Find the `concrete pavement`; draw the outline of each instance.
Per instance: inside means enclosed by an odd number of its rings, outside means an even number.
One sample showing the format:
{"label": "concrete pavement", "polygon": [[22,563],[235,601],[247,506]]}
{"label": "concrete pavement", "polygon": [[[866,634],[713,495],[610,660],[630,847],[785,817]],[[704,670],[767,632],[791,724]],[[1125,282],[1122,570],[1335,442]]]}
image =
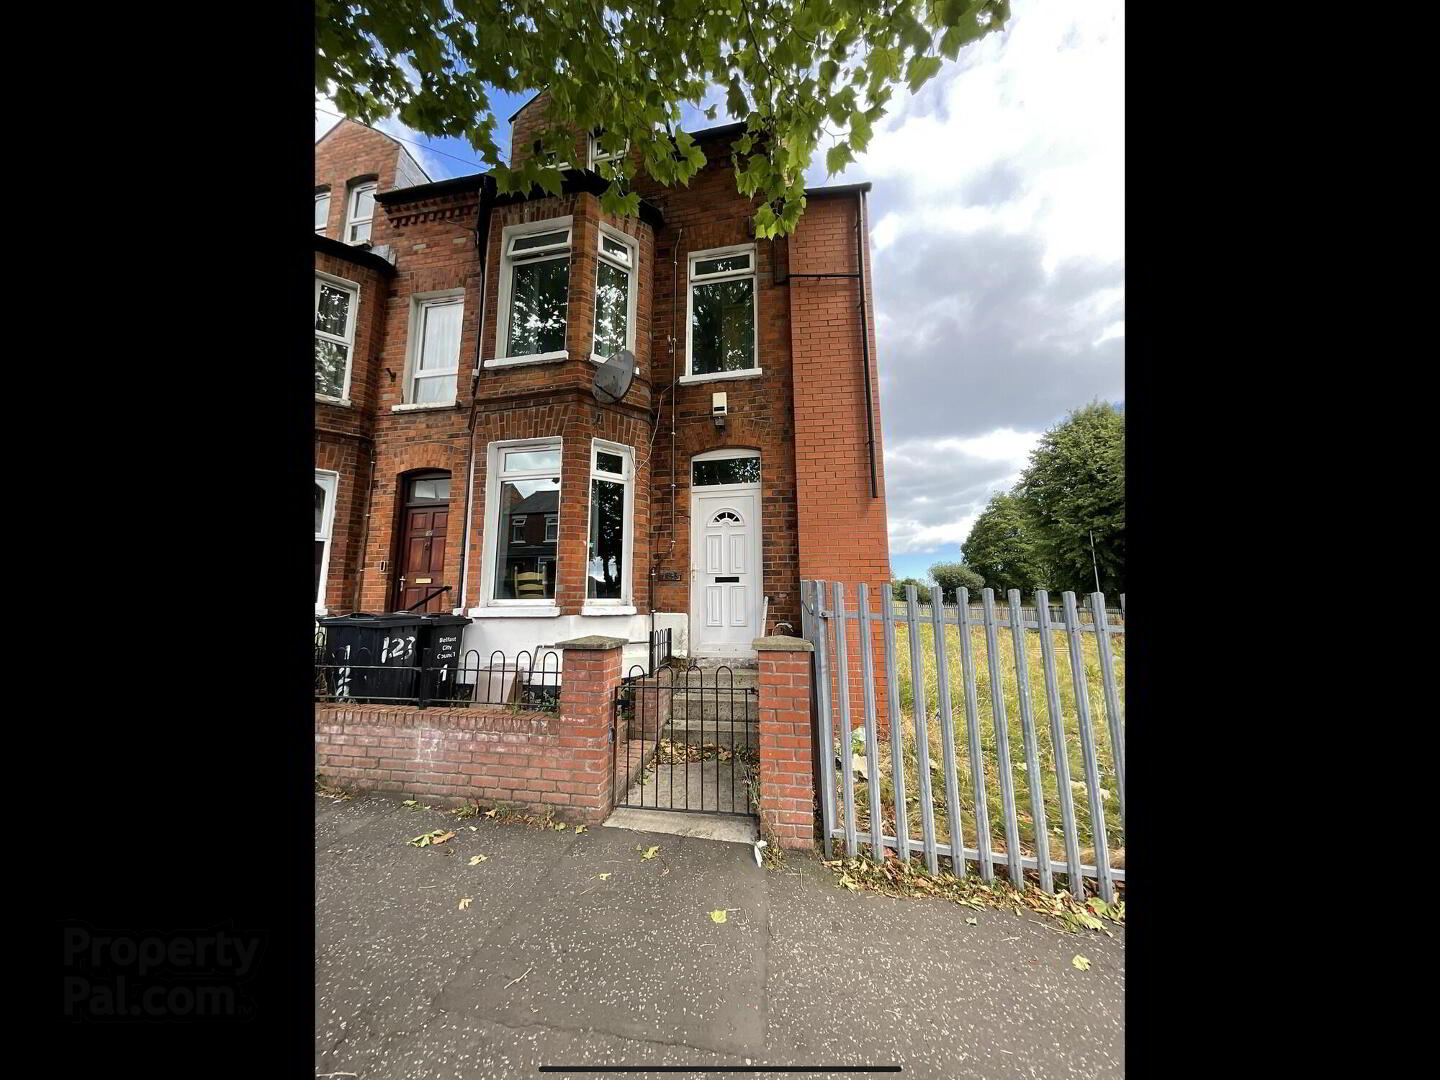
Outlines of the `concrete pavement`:
{"label": "concrete pavement", "polygon": [[[1073,935],[1038,917],[842,891],[816,857],[789,855],[782,870],[760,870],[748,845],[593,826],[582,835],[407,809],[391,799],[369,796],[339,803],[316,797],[317,1073],[351,1073],[360,1078],[527,1077],[540,1065],[899,1065],[911,1077],[1118,1077],[1123,1075],[1124,933]],[[456,829],[454,841],[417,849],[404,841],[436,828]],[[1070,965],[1077,952],[1092,960],[1088,972]],[[722,908],[727,922],[717,925],[708,913]],[[636,847],[661,849],[648,861]]]}

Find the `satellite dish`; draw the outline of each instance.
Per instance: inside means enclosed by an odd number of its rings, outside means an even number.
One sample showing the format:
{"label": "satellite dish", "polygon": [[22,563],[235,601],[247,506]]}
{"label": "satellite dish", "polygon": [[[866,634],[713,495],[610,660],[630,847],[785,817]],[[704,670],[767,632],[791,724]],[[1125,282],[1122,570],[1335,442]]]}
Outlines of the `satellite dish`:
{"label": "satellite dish", "polygon": [[612,404],[622,400],[631,385],[635,372],[635,359],[631,350],[625,349],[612,354],[597,368],[592,389],[597,400],[604,404]]}

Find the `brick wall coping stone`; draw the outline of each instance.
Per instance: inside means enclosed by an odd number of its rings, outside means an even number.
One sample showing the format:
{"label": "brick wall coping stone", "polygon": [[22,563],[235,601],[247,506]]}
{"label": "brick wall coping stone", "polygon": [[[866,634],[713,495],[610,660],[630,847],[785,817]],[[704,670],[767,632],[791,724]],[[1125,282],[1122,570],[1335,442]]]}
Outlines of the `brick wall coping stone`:
{"label": "brick wall coping stone", "polygon": [[562,649],[585,650],[605,650],[623,647],[628,643],[627,639],[598,635],[589,635],[565,641],[557,642],[555,646]]}
{"label": "brick wall coping stone", "polygon": [[752,643],[752,648],[758,651],[791,651],[814,652],[814,645],[807,640],[799,638],[786,636],[768,636],[755,639]]}

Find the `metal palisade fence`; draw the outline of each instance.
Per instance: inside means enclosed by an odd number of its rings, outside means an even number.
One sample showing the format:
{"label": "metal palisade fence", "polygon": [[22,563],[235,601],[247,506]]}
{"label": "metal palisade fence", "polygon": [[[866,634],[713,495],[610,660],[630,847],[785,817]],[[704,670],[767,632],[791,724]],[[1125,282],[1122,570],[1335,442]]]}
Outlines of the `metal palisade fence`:
{"label": "metal palisade fence", "polygon": [[872,600],[867,586],[808,580],[802,583],[804,636],[814,645],[822,833],[827,859],[836,847],[880,862],[889,849],[906,862],[918,854],[933,875],[944,858],[956,877],[975,870],[989,882],[1000,867],[1021,888],[1029,870],[1042,890],[1083,896],[1087,877],[1106,902],[1115,899],[1115,883],[1124,881],[1124,594],[1117,609],[1107,609],[1103,593],[1089,594],[1083,608],[1073,592],[1062,592],[1059,606],[1041,589],[1024,606],[1016,589],[1001,607],[988,587],[974,606],[966,589],[958,590],[957,603],[945,604],[938,586],[922,599],[910,585],[903,606],[892,602],[889,591]]}

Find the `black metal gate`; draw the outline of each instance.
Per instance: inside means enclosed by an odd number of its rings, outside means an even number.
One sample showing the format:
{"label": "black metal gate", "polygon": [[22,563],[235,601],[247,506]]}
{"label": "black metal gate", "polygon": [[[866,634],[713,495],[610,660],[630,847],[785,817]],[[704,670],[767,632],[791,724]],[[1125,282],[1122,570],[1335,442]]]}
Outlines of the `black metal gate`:
{"label": "black metal gate", "polygon": [[758,697],[753,672],[748,669],[684,667],[671,664],[647,676],[636,667],[614,692],[612,718],[612,771],[616,806],[638,809],[755,816],[755,778],[758,759]]}

